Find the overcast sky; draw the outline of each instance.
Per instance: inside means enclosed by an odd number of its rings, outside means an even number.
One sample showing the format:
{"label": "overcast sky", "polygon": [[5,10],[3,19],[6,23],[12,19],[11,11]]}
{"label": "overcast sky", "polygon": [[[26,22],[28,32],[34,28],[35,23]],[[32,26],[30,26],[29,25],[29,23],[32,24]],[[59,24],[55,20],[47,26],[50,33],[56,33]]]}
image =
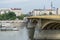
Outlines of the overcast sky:
{"label": "overcast sky", "polygon": [[51,6],[51,1],[53,2],[53,6],[57,8],[60,8],[60,4],[59,6],[60,2],[60,0],[4,0],[0,0],[0,8],[22,8],[23,11],[27,13],[28,12],[32,10],[33,9],[39,9],[44,8],[44,4],[46,8],[50,8]]}

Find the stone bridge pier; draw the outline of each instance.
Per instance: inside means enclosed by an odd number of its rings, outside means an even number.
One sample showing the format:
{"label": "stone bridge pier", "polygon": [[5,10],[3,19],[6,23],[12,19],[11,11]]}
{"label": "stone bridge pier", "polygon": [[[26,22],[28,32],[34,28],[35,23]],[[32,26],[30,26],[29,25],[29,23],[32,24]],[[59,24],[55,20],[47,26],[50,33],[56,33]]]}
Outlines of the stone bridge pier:
{"label": "stone bridge pier", "polygon": [[[38,26],[41,26],[40,21],[39,21],[40,19],[28,19],[27,29],[28,29],[28,35],[29,35],[30,40],[34,40],[33,36],[34,37],[35,28],[37,27],[38,29],[41,29]],[[39,25],[37,26],[37,25]]]}
{"label": "stone bridge pier", "polygon": [[[30,40],[34,40],[34,38],[35,28],[36,28],[41,31],[44,30],[48,30],[52,29],[50,30],[56,29],[60,29],[60,20],[51,19],[41,18],[28,18],[28,20],[27,27]],[[37,38],[36,35],[35,38]]]}

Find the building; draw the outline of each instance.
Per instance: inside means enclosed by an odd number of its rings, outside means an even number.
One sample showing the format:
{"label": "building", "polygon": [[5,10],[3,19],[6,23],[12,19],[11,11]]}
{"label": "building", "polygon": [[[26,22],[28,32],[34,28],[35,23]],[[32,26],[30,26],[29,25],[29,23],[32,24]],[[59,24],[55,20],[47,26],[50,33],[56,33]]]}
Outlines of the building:
{"label": "building", "polygon": [[49,9],[34,9],[31,14],[31,15],[36,16],[45,15],[49,15],[53,14],[56,15],[56,10],[54,8],[53,10]]}
{"label": "building", "polygon": [[32,12],[29,12],[29,16],[32,16]]}
{"label": "building", "polygon": [[11,11],[14,12],[15,12],[16,16],[20,16],[22,13],[22,9],[20,8],[11,8]]}
{"label": "building", "polygon": [[16,16],[20,16],[22,13],[22,9],[20,8],[1,8],[0,10],[0,14],[4,14],[10,12],[8,11],[12,12],[15,12]]}
{"label": "building", "polygon": [[0,10],[0,14],[4,14],[9,12],[11,10],[6,8],[1,8]]}
{"label": "building", "polygon": [[57,16],[59,14],[60,16],[60,8],[57,8]]}

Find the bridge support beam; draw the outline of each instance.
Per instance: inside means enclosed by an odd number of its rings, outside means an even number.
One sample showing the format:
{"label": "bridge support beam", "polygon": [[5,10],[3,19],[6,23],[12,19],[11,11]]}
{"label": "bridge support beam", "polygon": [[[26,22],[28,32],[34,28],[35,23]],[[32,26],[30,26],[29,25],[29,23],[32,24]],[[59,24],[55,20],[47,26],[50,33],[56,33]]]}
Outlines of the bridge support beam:
{"label": "bridge support beam", "polygon": [[31,28],[28,28],[28,35],[30,40],[34,40],[34,37],[35,27]]}
{"label": "bridge support beam", "polygon": [[[49,38],[50,37],[50,35],[47,36],[47,34],[46,33],[44,33],[43,29],[49,29],[53,27],[54,30],[56,27],[57,29],[60,28],[60,25],[59,24],[60,24],[60,20],[50,19],[49,18],[46,18],[44,17],[44,18],[39,18],[37,17],[35,18],[35,17],[34,18],[28,18],[28,22],[27,22],[27,29],[28,29],[28,33],[30,40],[39,39],[43,38],[43,39]],[[55,23],[59,23],[59,24],[55,24]],[[37,33],[36,31],[38,31]],[[58,25],[56,26],[56,25]],[[38,35],[36,36],[36,35]],[[43,36],[45,36],[43,37]],[[37,30],[36,30],[37,29]],[[41,31],[42,31],[42,32]],[[48,33],[48,32],[47,32]],[[34,34],[35,33],[35,34]],[[41,34],[40,33],[41,33]],[[42,33],[43,33],[43,34]],[[40,36],[41,35],[41,36]],[[53,38],[54,38],[54,37]]]}
{"label": "bridge support beam", "polygon": [[27,28],[28,32],[28,37],[29,35],[30,40],[34,40],[34,35],[35,29],[37,22],[37,21],[33,19],[34,20],[33,23],[31,18],[30,20],[28,20]]}

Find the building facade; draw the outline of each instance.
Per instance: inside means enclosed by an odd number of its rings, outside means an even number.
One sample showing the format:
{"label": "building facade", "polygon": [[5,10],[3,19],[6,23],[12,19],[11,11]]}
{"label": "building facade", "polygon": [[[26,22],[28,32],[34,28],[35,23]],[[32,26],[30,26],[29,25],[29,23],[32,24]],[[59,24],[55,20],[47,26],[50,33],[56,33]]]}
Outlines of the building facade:
{"label": "building facade", "polygon": [[9,12],[11,10],[6,8],[1,8],[0,10],[0,14],[4,14]]}
{"label": "building facade", "polygon": [[16,16],[20,16],[22,13],[22,9],[20,8],[11,8],[11,11],[14,12],[15,12]]}
{"label": "building facade", "polygon": [[31,14],[31,15],[35,16],[46,15],[52,15],[50,14],[56,15],[56,10],[52,9],[54,10],[48,9],[34,9]]}
{"label": "building facade", "polygon": [[59,14],[60,16],[60,8],[57,8],[57,14]]}
{"label": "building facade", "polygon": [[0,14],[4,14],[9,12],[13,12],[17,15],[15,16],[20,16],[22,13],[22,9],[20,8],[1,8],[0,10]]}

